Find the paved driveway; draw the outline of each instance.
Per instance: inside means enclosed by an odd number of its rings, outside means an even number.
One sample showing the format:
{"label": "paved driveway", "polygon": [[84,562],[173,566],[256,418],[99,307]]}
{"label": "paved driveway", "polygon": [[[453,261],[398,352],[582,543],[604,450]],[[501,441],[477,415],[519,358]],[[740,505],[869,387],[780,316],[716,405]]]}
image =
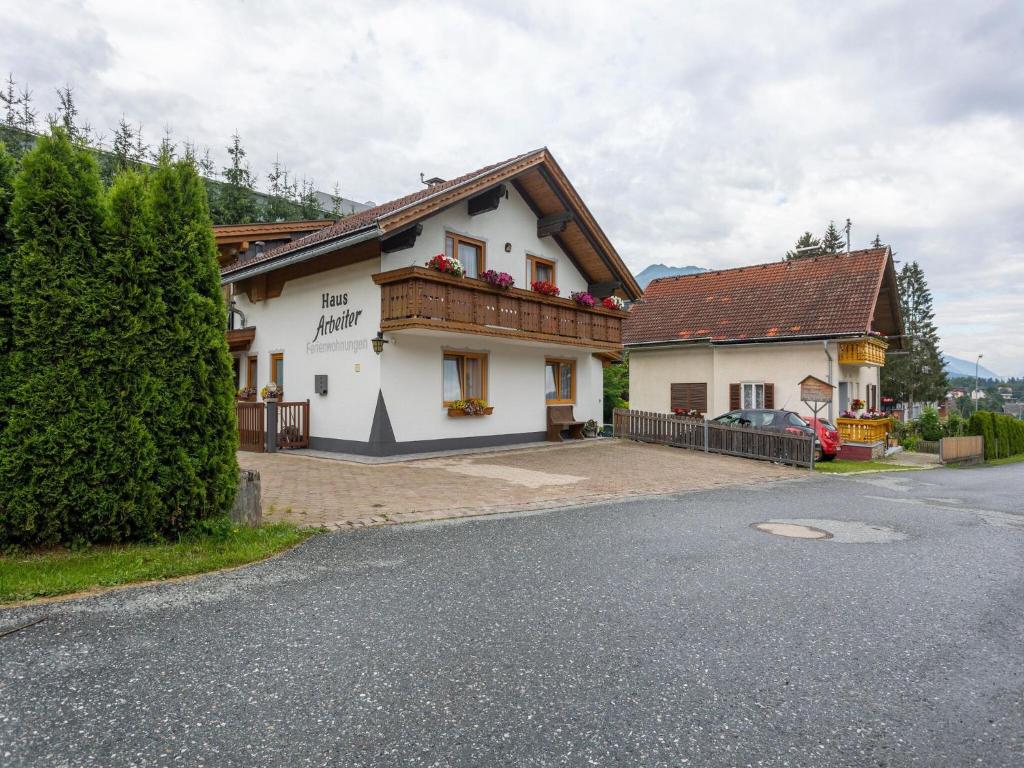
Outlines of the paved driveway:
{"label": "paved driveway", "polygon": [[742,484],[755,484],[807,475],[807,471],[757,461],[617,440],[594,440],[536,448],[429,459],[382,465],[369,465],[283,453],[267,454],[239,453],[241,467],[260,470],[265,518],[291,520],[301,525],[346,528],[575,505],[639,495],[671,493]]}
{"label": "paved driveway", "polygon": [[[338,532],[316,538],[284,556],[249,568],[60,604],[0,611],[0,633],[45,616],[42,622],[0,638],[0,763],[4,766],[405,766],[899,766],[1017,768],[1024,763],[1024,514],[1024,472],[1010,467],[884,474],[732,488],[554,512]],[[806,518],[835,535],[827,540],[786,539],[753,530],[752,522]]]}

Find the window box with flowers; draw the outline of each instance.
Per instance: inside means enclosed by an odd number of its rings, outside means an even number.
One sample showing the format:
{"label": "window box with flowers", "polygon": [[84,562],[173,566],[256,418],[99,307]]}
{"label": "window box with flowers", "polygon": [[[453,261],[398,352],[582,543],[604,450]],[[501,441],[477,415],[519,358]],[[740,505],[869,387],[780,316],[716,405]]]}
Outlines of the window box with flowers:
{"label": "window box with flowers", "polygon": [[465,269],[459,260],[451,257],[448,257],[443,254],[438,254],[427,261],[426,266],[431,269],[458,277],[463,277],[465,274]]}
{"label": "window box with flowers", "polygon": [[480,279],[495,287],[506,290],[514,287],[515,282],[513,277],[508,272],[498,272],[492,269],[484,271],[480,276]]}
{"label": "window box with flowers", "polygon": [[494,409],[493,406],[489,406],[485,400],[474,398],[452,401],[448,406],[448,417],[457,418],[468,416],[482,416],[491,415]]}
{"label": "window box with flowers", "polygon": [[682,418],[694,418],[699,419],[703,418],[703,414],[699,411],[695,409],[686,409],[679,407],[675,407],[672,409],[674,416]]}
{"label": "window box with flowers", "polygon": [[574,292],[571,294],[571,298],[577,305],[588,308],[592,308],[596,305],[596,300],[592,294],[585,292]]}
{"label": "window box with flowers", "polygon": [[531,287],[533,291],[544,295],[553,296],[560,296],[560,290],[557,286],[550,282],[542,280],[531,282]]}
{"label": "window box with flowers", "polygon": [[625,307],[625,302],[620,298],[616,296],[610,296],[602,299],[602,304],[605,308],[613,310],[624,311]]}
{"label": "window box with flowers", "polygon": [[237,395],[237,400],[241,402],[252,402],[256,400],[257,395],[257,391],[255,387],[243,387],[238,390]]}

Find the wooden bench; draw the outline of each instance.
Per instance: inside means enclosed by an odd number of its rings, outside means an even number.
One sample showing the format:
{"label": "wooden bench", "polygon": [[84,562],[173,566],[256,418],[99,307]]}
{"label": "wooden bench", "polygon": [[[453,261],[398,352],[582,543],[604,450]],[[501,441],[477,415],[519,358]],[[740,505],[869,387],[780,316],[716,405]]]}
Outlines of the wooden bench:
{"label": "wooden bench", "polygon": [[572,405],[549,405],[547,409],[547,440],[551,442],[563,442],[561,432],[567,428],[571,439],[582,439],[584,422],[575,420]]}

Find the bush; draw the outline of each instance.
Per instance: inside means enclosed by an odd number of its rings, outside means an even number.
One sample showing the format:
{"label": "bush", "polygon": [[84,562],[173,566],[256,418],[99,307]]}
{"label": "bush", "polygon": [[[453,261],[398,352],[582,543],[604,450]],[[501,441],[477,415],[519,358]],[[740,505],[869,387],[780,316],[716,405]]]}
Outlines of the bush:
{"label": "bush", "polygon": [[963,435],[966,427],[966,420],[956,411],[952,411],[949,415],[943,429],[944,436],[949,437],[954,437]]}
{"label": "bush", "polygon": [[974,435],[981,435],[984,440],[985,459],[991,459],[1000,458],[1024,453],[1024,421],[1018,420],[1007,414],[1002,414],[985,411],[981,411],[972,415],[968,427],[968,433]]}
{"label": "bush", "polygon": [[921,415],[917,421],[917,432],[925,441],[936,441],[942,438],[943,430],[937,410],[931,406],[927,406],[923,408]]}

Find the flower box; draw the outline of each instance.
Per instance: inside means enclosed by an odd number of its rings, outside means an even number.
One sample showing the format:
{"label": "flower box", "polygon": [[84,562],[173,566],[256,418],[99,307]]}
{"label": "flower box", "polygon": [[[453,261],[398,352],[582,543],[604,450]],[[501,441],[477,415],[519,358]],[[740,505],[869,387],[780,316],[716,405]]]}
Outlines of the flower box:
{"label": "flower box", "polygon": [[550,282],[546,281],[535,281],[530,284],[533,291],[544,295],[553,296],[559,296],[560,290],[557,286]]}
{"label": "flower box", "polygon": [[478,412],[467,412],[466,410],[458,408],[448,408],[448,415],[450,418],[473,417],[491,415],[494,409],[491,405]]}
{"label": "flower box", "polygon": [[448,257],[443,254],[437,254],[426,263],[427,267],[443,273],[452,275],[458,277],[463,277],[465,274],[465,269],[458,259]]}

